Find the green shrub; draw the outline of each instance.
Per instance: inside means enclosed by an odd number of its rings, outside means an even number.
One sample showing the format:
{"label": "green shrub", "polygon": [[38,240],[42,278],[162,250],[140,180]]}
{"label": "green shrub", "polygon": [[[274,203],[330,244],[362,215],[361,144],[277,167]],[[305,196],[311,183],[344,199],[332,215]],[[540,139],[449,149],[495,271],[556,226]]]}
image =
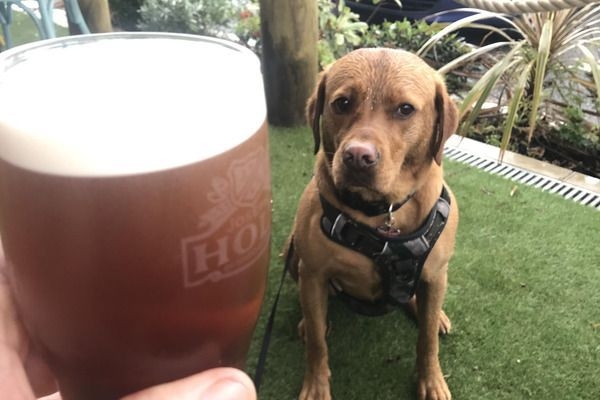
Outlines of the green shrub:
{"label": "green shrub", "polygon": [[[423,21],[412,22],[407,20],[391,22],[385,22],[381,25],[375,24],[369,25],[359,20],[359,16],[351,11],[345,4],[344,0],[340,0],[336,6],[332,6],[331,0],[319,0],[319,17],[320,39],[318,44],[319,48],[319,56],[321,67],[326,66],[350,51],[362,47],[378,47],[399,48],[409,51],[415,52],[443,28],[442,24],[429,24]],[[471,50],[457,34],[451,34],[445,36],[435,43],[431,51],[426,54],[424,58],[436,69],[463,55]],[[453,74],[446,77],[450,91],[462,90],[466,82],[466,78]]]}
{"label": "green shrub", "polygon": [[[364,46],[396,47],[415,52],[423,46],[431,37],[439,32],[444,26],[436,23],[430,24],[424,21],[415,21],[401,20],[403,21],[385,22],[380,25],[371,25],[362,40]],[[439,41],[431,52],[423,56],[433,65],[436,69],[471,50],[465,43],[463,39],[456,34],[444,36],[443,40]]]}
{"label": "green shrub", "polygon": [[600,153],[600,127],[597,125],[593,125],[586,123],[585,116],[581,107],[573,105],[568,105],[564,111],[566,120],[559,124],[559,128],[554,130],[555,134],[562,140],[578,148],[586,148],[597,153]]}
{"label": "green shrub", "polygon": [[109,0],[109,3],[112,15],[113,24],[120,29],[128,31],[137,30],[138,16],[138,11],[142,3],[142,0]]}
{"label": "green shrub", "polygon": [[197,34],[216,36],[221,36],[234,31],[233,21],[237,18],[241,10],[241,2],[228,0],[144,0],[140,8],[140,20],[138,25],[140,29],[147,30]]}
{"label": "green shrub", "polygon": [[369,28],[366,23],[359,21],[359,16],[351,11],[345,4],[345,0],[339,0],[338,4],[334,6],[330,0],[318,0],[319,14],[319,32],[320,36],[318,44],[319,61],[322,68],[330,64],[340,57],[357,48],[362,47],[363,37]]}
{"label": "green shrub", "polygon": [[[363,46],[401,48],[409,51],[416,52],[433,36],[443,29],[444,25],[438,24],[430,24],[424,21],[415,21],[401,20],[403,21],[385,22],[380,25],[371,25],[363,38]],[[432,50],[422,56],[433,68],[437,69],[451,61],[469,52],[470,48],[463,39],[456,34],[451,34],[446,36],[436,44]],[[465,90],[468,81],[463,74],[447,74],[446,81],[450,92]]]}

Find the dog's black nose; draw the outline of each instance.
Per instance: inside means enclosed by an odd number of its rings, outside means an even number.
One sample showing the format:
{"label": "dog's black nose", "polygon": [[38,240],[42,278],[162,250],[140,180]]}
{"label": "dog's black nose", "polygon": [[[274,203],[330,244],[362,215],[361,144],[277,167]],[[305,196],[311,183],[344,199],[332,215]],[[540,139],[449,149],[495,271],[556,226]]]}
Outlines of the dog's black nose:
{"label": "dog's black nose", "polygon": [[376,165],[379,160],[380,156],[373,144],[358,142],[353,142],[348,145],[344,151],[343,156],[343,161],[347,166],[359,169],[366,169],[375,165]]}

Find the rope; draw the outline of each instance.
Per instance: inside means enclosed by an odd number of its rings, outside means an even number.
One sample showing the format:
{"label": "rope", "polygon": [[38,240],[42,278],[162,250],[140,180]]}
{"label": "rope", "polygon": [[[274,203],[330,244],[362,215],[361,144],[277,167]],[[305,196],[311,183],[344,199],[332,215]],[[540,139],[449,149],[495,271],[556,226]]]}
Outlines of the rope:
{"label": "rope", "polygon": [[596,3],[600,4],[600,0],[455,0],[468,7],[481,9],[493,12],[511,14],[516,14],[538,12],[547,12],[586,6],[592,4]]}

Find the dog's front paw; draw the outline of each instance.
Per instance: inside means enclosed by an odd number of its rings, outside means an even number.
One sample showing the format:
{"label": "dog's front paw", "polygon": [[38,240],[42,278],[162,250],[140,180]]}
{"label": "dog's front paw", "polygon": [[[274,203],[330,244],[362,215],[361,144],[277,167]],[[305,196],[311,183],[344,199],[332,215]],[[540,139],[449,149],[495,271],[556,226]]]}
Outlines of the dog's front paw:
{"label": "dog's front paw", "polygon": [[450,333],[452,325],[450,320],[443,310],[440,310],[440,319],[439,324],[440,322],[439,330],[439,334],[442,335],[446,335]]}
{"label": "dog's front paw", "polygon": [[[439,319],[439,335],[446,335],[450,333],[452,325],[450,319],[443,310],[440,310]],[[418,308],[415,295],[404,306],[407,312],[418,321]]]}
{"label": "dog's front paw", "polygon": [[328,370],[327,372],[318,376],[306,376],[304,380],[303,386],[298,400],[331,400],[330,388],[329,379],[330,374]]}
{"label": "dog's front paw", "polygon": [[451,394],[441,371],[438,371],[434,373],[424,374],[427,376],[419,377],[418,386],[418,400],[451,400]]}

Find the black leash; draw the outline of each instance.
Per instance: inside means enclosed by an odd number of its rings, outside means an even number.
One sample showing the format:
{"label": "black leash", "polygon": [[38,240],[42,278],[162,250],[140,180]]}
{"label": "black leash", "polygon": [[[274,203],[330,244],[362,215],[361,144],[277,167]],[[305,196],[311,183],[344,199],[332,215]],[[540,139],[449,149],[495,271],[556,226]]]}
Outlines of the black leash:
{"label": "black leash", "polygon": [[260,387],[265,368],[267,355],[271,340],[272,333],[276,312],[289,264],[293,255],[293,245],[290,244],[290,246],[283,269],[283,271],[270,314],[268,318],[262,343],[254,376],[254,384],[258,394]]}

